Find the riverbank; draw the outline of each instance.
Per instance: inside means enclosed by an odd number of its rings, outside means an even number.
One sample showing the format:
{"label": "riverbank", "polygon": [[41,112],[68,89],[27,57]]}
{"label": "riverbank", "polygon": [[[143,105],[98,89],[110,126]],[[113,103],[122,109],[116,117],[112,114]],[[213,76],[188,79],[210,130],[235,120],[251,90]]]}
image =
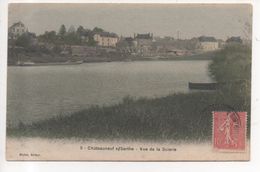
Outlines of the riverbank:
{"label": "riverbank", "polygon": [[[54,55],[31,53],[25,53],[21,54],[22,58],[26,62],[31,62],[37,64],[44,64],[46,65],[54,63],[65,63],[72,60],[73,61],[82,61],[83,63],[87,63],[108,62],[119,62],[140,61],[172,61],[181,60],[210,60],[214,57],[215,51],[213,52],[207,52],[190,55],[177,56],[175,55],[161,56],[163,55],[153,56],[119,56],[120,55],[108,56],[88,57],[73,57],[66,55],[67,56]],[[9,61],[8,65],[11,66],[17,66],[17,59],[15,60],[10,54],[10,57],[8,57]]]}
{"label": "riverbank", "polygon": [[175,56],[177,55],[170,55],[146,56],[131,56],[119,57],[121,56],[115,57],[86,57],[84,58],[84,62],[88,63],[95,62],[104,62],[123,61],[127,61],[125,62],[132,61],[168,61],[175,60],[173,61],[180,60],[212,60],[216,52],[217,51],[214,51],[210,52],[206,52],[189,55]]}
{"label": "riverbank", "polygon": [[[130,97],[125,97],[121,103],[110,106],[95,106],[72,114],[67,116],[59,116],[37,122],[30,124],[26,124],[20,123],[17,127],[7,128],[7,135],[14,137],[31,137],[54,138],[86,138],[114,140],[120,139],[131,140],[167,140],[171,139],[178,140],[197,140],[210,140],[212,132],[212,111],[221,110],[232,110],[228,107],[231,107],[238,111],[248,110],[244,109],[241,109],[241,106],[231,101],[227,102],[224,96],[215,92],[194,92],[186,94],[182,93],[171,95],[161,98],[146,99],[144,98],[136,100]],[[223,104],[229,106],[218,106]]]}

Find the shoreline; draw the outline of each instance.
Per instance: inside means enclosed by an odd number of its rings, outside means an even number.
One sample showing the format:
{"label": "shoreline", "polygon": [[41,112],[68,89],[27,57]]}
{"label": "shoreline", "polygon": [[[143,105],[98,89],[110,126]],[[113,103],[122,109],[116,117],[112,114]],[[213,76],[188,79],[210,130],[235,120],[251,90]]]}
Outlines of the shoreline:
{"label": "shoreline", "polygon": [[[206,60],[204,61],[211,60],[211,58],[192,59],[183,59],[177,58],[175,59],[163,58],[161,59],[148,59],[132,60],[112,60],[94,61],[85,61],[80,64],[84,64],[99,63],[103,63],[120,62],[126,62],[124,63],[131,62],[142,62],[159,61],[197,61],[197,60],[199,61]],[[8,65],[8,67],[15,67],[19,66],[21,67],[25,67],[34,66],[32,67],[40,66],[53,66],[74,65],[81,65],[79,64],[62,64],[65,62],[49,62],[47,63],[35,63],[35,66],[33,65]],[[53,64],[53,63],[57,63],[58,64]]]}
{"label": "shoreline", "polygon": [[[187,61],[206,60],[212,60],[212,54],[213,56],[215,52],[207,52],[203,53],[191,55],[183,56],[152,56],[148,57],[138,56],[118,57],[113,58],[109,57],[85,57],[83,60],[82,58],[78,61],[82,61],[82,64],[87,63],[96,63],[123,62],[145,61]],[[41,65],[42,64],[46,66],[51,65],[49,66],[54,66],[53,63],[57,63],[57,65],[61,65],[67,62],[65,61],[55,61],[53,62],[34,62],[35,64],[35,66]],[[20,66],[22,65],[8,64],[8,66]],[[72,65],[74,65],[75,64],[70,64]],[[70,65],[69,64],[65,64],[68,65]],[[23,67],[27,65],[22,66]],[[32,66],[34,65],[29,65]]]}

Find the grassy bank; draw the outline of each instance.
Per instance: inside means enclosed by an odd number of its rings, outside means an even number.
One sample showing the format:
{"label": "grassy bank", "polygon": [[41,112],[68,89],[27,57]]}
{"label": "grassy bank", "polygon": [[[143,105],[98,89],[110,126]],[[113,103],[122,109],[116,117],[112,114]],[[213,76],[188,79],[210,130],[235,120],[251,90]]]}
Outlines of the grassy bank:
{"label": "grassy bank", "polygon": [[[122,102],[116,105],[105,107],[96,106],[85,110],[80,111],[69,116],[61,116],[27,125],[20,124],[17,128],[7,128],[7,136],[14,136],[43,137],[52,138],[69,138],[73,137],[82,138],[109,139],[141,139],[152,140],[163,139],[190,140],[194,139],[198,140],[211,139],[212,117],[211,110],[232,110],[228,107],[236,108],[241,108],[241,106],[237,104],[230,104],[216,93],[208,92],[196,92],[198,93],[182,94],[176,94],[161,98],[149,99],[142,99],[134,100],[129,97],[124,98]],[[227,106],[222,106],[222,104],[226,104]]]}

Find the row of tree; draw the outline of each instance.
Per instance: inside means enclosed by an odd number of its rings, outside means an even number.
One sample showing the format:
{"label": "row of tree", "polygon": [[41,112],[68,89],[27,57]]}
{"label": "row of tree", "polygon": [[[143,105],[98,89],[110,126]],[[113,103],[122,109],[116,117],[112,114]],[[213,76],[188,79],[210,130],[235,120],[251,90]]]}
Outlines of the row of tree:
{"label": "row of tree", "polygon": [[103,32],[104,30],[100,28],[96,27],[92,30],[88,29],[86,29],[82,26],[79,26],[76,30],[74,26],[72,26],[67,30],[65,26],[66,25],[61,25],[60,29],[59,30],[57,34],[56,31],[47,31],[43,34],[38,36],[38,41],[50,43],[59,44],[78,45],[87,45],[92,46],[96,45],[96,43],[93,38],[94,34],[97,33]]}
{"label": "row of tree", "polygon": [[18,37],[17,39],[13,40],[9,40],[9,45],[14,46],[18,46],[26,48],[33,46],[38,43],[41,42],[47,43],[54,44],[57,46],[62,45],[82,45],[95,46],[96,44],[93,37],[96,33],[104,32],[105,31],[101,28],[96,27],[92,30],[84,28],[83,26],[79,26],[76,30],[74,26],[72,26],[67,30],[65,26],[66,25],[61,25],[59,30],[58,32],[54,31],[47,31],[43,34],[37,36],[33,33],[29,32],[27,32]]}

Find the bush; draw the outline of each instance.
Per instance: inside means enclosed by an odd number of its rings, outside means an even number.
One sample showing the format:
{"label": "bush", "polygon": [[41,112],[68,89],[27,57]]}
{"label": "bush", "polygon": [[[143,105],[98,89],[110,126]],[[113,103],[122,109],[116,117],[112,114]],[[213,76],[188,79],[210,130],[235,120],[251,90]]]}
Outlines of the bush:
{"label": "bush", "polygon": [[224,99],[229,102],[233,102],[237,106],[236,109],[241,109],[248,112],[248,127],[250,130],[250,115],[251,93],[251,47],[247,45],[239,44],[230,44],[216,54],[209,68],[211,75],[216,81],[220,83],[220,89],[218,94]]}

